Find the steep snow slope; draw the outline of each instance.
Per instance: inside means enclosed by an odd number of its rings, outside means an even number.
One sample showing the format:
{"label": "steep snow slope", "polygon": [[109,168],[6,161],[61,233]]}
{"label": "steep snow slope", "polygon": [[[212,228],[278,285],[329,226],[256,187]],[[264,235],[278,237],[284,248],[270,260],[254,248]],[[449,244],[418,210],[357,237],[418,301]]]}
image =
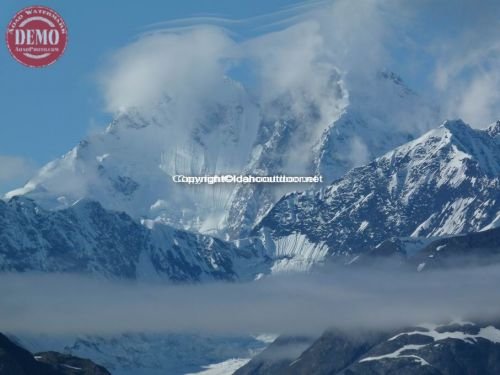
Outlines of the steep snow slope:
{"label": "steep snow slope", "polygon": [[[331,111],[333,116],[311,132],[311,124],[324,122],[324,119],[316,119],[314,109],[308,116],[301,118],[288,118],[284,114],[272,123],[263,123],[258,138],[258,144],[254,149],[251,162],[247,168],[247,172],[260,171],[264,174],[278,174],[284,172],[297,175],[306,174],[322,175],[326,184],[341,176],[354,167],[359,166],[422,134],[439,122],[439,111],[405,86],[400,77],[393,73],[381,72],[376,77],[358,81],[350,76],[337,78],[339,83],[329,89],[338,91],[338,100],[333,100],[331,105],[337,107],[337,111]],[[247,236],[254,224],[259,221],[282,195],[293,190],[306,190],[309,186],[292,185],[282,186],[243,185],[236,190],[232,199],[227,222],[227,231],[231,237]]]}
{"label": "steep snow slope", "polygon": [[[447,121],[440,128],[431,131],[419,138],[395,149],[365,166],[351,170],[342,178],[317,192],[292,193],[282,198],[262,220],[253,233],[264,239],[270,255],[287,254],[286,266],[295,268],[294,259],[304,258],[304,251],[315,256],[307,258],[307,264],[323,260],[327,253],[347,257],[393,236],[406,236],[425,237],[464,233],[479,230],[494,221],[500,209],[500,146],[489,130],[475,130],[460,121]],[[308,246],[293,246],[299,237]]]}
{"label": "steep snow slope", "polygon": [[315,162],[317,173],[321,174],[327,184],[341,177],[351,169],[365,164],[393,149],[398,146],[414,139],[431,129],[439,122],[439,110],[407,87],[399,76],[390,72],[380,72],[374,81],[356,82],[349,92],[349,106],[342,115],[323,135],[320,142]]}
{"label": "steep snow slope", "polygon": [[118,115],[104,133],[90,136],[61,158],[46,165],[22,188],[8,193],[6,198],[18,195],[26,195],[49,209],[68,207],[81,198],[86,198],[98,201],[107,208],[126,212],[134,217],[161,218],[163,222],[172,223],[181,228],[191,228],[209,232],[223,214],[232,187],[219,185],[213,186],[181,186],[173,183],[171,177],[176,174],[197,175],[240,172],[248,159],[260,121],[258,109],[240,85],[227,79],[221,94],[196,101],[190,108],[184,108],[181,101],[168,97],[145,110],[131,109]]}

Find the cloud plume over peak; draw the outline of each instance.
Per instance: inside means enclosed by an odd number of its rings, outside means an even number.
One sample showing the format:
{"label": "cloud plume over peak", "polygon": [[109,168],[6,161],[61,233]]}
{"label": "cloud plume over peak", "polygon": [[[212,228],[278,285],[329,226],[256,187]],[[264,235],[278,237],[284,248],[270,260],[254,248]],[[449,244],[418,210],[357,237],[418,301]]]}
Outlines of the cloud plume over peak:
{"label": "cloud plume over peak", "polygon": [[174,98],[180,102],[189,101],[194,105],[200,100],[210,96],[214,86],[221,85],[221,81],[224,75],[224,60],[230,57],[233,43],[223,30],[219,28],[204,26],[182,33],[154,34],[143,37],[118,51],[113,57],[108,70],[101,77],[108,110],[118,112],[130,107],[136,107],[149,109],[149,106],[156,105],[162,96]]}
{"label": "cloud plume over peak", "polygon": [[[344,74],[358,78],[358,82],[380,70],[393,70],[400,74],[425,95],[438,99],[449,117],[461,117],[478,127],[493,121],[498,114],[497,86],[499,61],[498,19],[491,16],[500,12],[500,4],[487,0],[477,7],[472,0],[460,0],[456,5],[449,2],[374,0],[367,0],[354,3],[346,0],[328,2],[317,2],[312,5],[300,4],[267,17],[257,17],[247,20],[230,20],[213,17],[174,21],[153,25],[134,42],[117,51],[105,69],[101,80],[108,111],[115,112],[131,107],[143,107],[157,102],[161,96],[178,97],[178,105],[191,108],[208,95],[217,95],[223,85],[222,77],[228,76],[244,85],[260,104],[283,97],[284,91],[293,101],[292,109],[301,112],[308,100],[318,102],[324,116],[329,117],[327,108],[333,105],[327,101],[322,101],[334,68]],[[259,31],[239,32],[238,26],[256,23]],[[459,9],[470,10],[469,14]]]}

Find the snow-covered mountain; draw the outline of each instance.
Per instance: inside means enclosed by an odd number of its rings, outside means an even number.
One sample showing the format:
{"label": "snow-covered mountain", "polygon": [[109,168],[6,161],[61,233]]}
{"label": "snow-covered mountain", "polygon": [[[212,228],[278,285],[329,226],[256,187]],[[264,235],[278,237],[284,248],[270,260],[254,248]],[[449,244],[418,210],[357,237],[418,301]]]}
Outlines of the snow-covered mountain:
{"label": "snow-covered mountain", "polygon": [[297,353],[295,341],[289,338],[279,338],[263,352],[235,372],[235,375],[297,375],[301,374],[318,375],[354,375],[397,374],[422,375],[457,374],[477,374],[494,375],[500,372],[500,330],[497,324],[477,324],[457,320],[446,324],[424,324],[414,327],[386,332],[361,330],[354,332],[347,332],[339,330],[329,330],[307,347]]}
{"label": "snow-covered mountain", "polygon": [[91,135],[61,158],[47,164],[23,187],[7,194],[6,199],[18,195],[26,195],[48,209],[58,209],[68,207],[80,199],[85,198],[100,202],[105,208],[126,212],[134,218],[160,218],[162,222],[182,228],[190,228],[204,232],[211,231],[223,215],[232,187],[219,185],[188,186],[174,184],[171,177],[177,174],[194,175],[239,173],[245,165],[253,145],[260,120],[259,110],[239,84],[227,79],[218,94],[193,103],[190,108],[183,108],[184,101],[168,96],[146,110],[133,108],[119,114],[103,133]]}
{"label": "snow-covered mountain", "polygon": [[254,271],[264,272],[257,264],[262,260],[252,247],[238,246],[209,236],[178,230],[163,224],[148,222],[143,225],[124,213],[106,210],[98,202],[83,200],[66,209],[51,211],[43,209],[30,199],[23,197],[15,197],[7,202],[0,201],[0,271],[15,271],[70,272],[114,279],[131,279],[145,281],[160,280],[178,282],[188,282],[208,280],[234,280],[255,277]]}
{"label": "snow-covered mountain", "polygon": [[[341,77],[334,75],[336,84],[330,87],[330,91],[338,91],[338,98],[332,101],[332,105],[337,107],[331,113],[332,118],[311,132],[311,124],[324,121],[316,118],[317,112],[312,105],[309,115],[301,118],[286,117],[286,111],[271,123],[263,123],[252,158],[245,172],[250,173],[256,171],[269,175],[287,173],[294,175],[309,174],[322,175],[326,184],[341,176],[354,167],[362,165],[378,156],[424,133],[438,123],[439,111],[408,88],[398,76],[393,73],[381,72],[374,78],[358,82],[353,78],[340,79]],[[247,236],[250,230],[282,195],[292,190],[304,190],[310,186],[288,185],[284,187],[245,185],[238,187],[234,194],[228,216],[227,231],[231,237]]]}
{"label": "snow-covered mountain", "polygon": [[[8,254],[1,265],[5,269],[37,269],[51,271],[60,270],[61,243],[73,252],[66,270],[88,271],[92,269],[105,275],[134,277],[139,273],[159,273],[173,280],[197,280],[206,277],[219,279],[252,278],[259,274],[288,269],[307,269],[314,264],[322,261],[330,254],[349,256],[353,253],[368,249],[391,237],[430,237],[471,232],[495,226],[499,215],[499,159],[498,122],[485,130],[475,130],[460,121],[452,121],[388,153],[363,167],[353,169],[342,178],[325,188],[286,195],[265,215],[248,241],[236,241],[237,246],[205,235],[198,235],[175,229],[156,220],[142,219],[144,227],[127,215],[110,212],[94,202],[84,199],[65,209],[52,211],[43,209],[31,200],[17,197],[6,203],[0,203],[6,223],[2,231],[8,240],[2,245],[4,254]],[[241,200],[248,209],[250,203],[261,204],[254,194],[269,194],[269,186],[252,186],[247,200]],[[125,242],[119,234],[123,229],[123,220],[138,233]],[[20,233],[28,233],[27,221],[39,237],[23,243]],[[105,244],[101,242],[103,225],[100,220],[113,230],[105,235],[112,237]],[[105,258],[94,264],[99,247],[108,249]],[[124,266],[121,270],[107,268],[107,263]],[[154,243],[155,251],[142,252],[137,250],[151,248],[150,242]],[[46,233],[47,221],[51,223],[53,230]],[[234,216],[233,224],[246,216]],[[68,230],[79,235],[67,237]],[[81,254],[81,248],[94,256]],[[19,209],[21,203],[30,209]],[[262,206],[272,203],[271,199]]]}
{"label": "snow-covered mountain", "polygon": [[65,208],[83,198],[98,201],[106,208],[126,212],[133,217],[157,220],[180,228],[235,238],[245,236],[253,226],[283,194],[295,190],[303,190],[311,186],[283,185],[210,185],[188,186],[173,183],[171,177],[176,174],[195,175],[236,173],[308,175],[323,174],[326,182],[340,176],[354,166],[358,166],[423,133],[437,122],[438,112],[405,86],[395,74],[383,73],[360,82],[333,69],[330,80],[324,87],[322,107],[311,100],[298,112],[294,106],[293,97],[285,95],[269,103],[256,103],[240,84],[226,78],[222,91],[186,109],[175,97],[165,97],[146,111],[132,108],[118,115],[105,132],[90,136],[61,158],[47,164],[23,187],[8,193],[6,199],[23,194],[49,210]]}
{"label": "snow-covered mountain", "polygon": [[[500,214],[500,121],[484,131],[475,130],[460,121],[447,122],[439,128],[423,134],[437,123],[438,111],[406,87],[398,76],[384,72],[361,84],[335,70],[326,86],[326,100],[331,106],[327,116],[312,102],[300,113],[291,110],[292,102],[286,96],[266,105],[254,101],[242,86],[228,79],[224,91],[193,109],[191,118],[174,98],[166,97],[148,112],[132,109],[119,115],[104,133],[90,136],[61,158],[46,165],[25,186],[7,194],[5,201],[0,200],[0,271],[76,272],[108,277],[172,282],[253,280],[265,274],[283,270],[305,270],[331,256],[352,259],[354,255],[392,237],[404,237],[409,245],[415,236],[423,244],[428,238],[481,230],[498,225]],[[171,336],[139,335],[79,338],[57,349],[101,361],[124,374],[153,373],[185,365],[182,370],[193,371],[233,356],[246,358],[262,347],[251,340],[185,337],[177,340]],[[310,175],[323,174],[326,186],[268,185],[176,185],[170,178],[176,174],[196,175],[229,173]],[[179,354],[179,359],[168,349],[174,347]],[[44,351],[51,345],[42,344]]]}
{"label": "snow-covered mountain", "polygon": [[318,174],[322,175],[327,184],[341,177],[351,169],[365,164],[393,149],[416,138],[436,126],[439,122],[439,110],[406,86],[401,77],[391,72],[380,72],[374,81],[364,81],[353,85],[354,89],[349,92],[349,107],[342,114],[338,120],[323,134],[314,163]]}
{"label": "snow-covered mountain", "polygon": [[500,145],[495,133],[500,126],[500,122],[486,130],[473,129],[460,120],[447,122],[417,139],[397,148],[363,167],[355,168],[323,190],[288,194],[280,200],[255,228],[254,233],[262,238],[271,257],[282,260],[274,266],[278,268],[306,268],[315,262],[322,261],[329,254],[348,258],[392,236],[409,237],[430,237],[478,231],[492,223],[500,213]]}

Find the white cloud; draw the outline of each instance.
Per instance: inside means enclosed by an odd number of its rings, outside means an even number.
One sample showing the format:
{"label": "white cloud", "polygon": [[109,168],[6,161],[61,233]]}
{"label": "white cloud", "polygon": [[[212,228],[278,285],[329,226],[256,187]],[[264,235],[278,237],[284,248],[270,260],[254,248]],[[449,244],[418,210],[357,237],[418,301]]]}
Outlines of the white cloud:
{"label": "white cloud", "polygon": [[[463,90],[462,94],[457,97],[456,110],[457,116],[474,125],[480,127],[485,127],[500,118],[500,74],[497,70],[490,72],[485,72],[477,74]],[[500,60],[499,67],[500,69]]]}
{"label": "white cloud", "polygon": [[32,175],[35,170],[35,166],[33,162],[26,158],[17,156],[5,155],[0,155],[0,193],[21,183],[23,183]]}
{"label": "white cloud", "polygon": [[391,329],[426,322],[437,323],[459,317],[465,320],[495,319],[500,307],[497,286],[500,281],[499,265],[485,267],[431,271],[424,274],[388,267],[355,270],[338,268],[326,274],[276,276],[249,283],[221,283],[181,286],[136,283],[100,280],[73,275],[43,274],[3,274],[0,278],[0,331],[23,333],[73,334],[83,332],[87,334],[111,334],[125,332],[172,332],[222,334],[253,334],[260,332],[270,332],[290,334],[316,334],[329,327]]}
{"label": "white cloud", "polygon": [[[108,110],[114,113],[132,107],[154,106],[162,97],[185,98],[191,107],[208,96],[217,94],[223,84],[221,78],[235,66],[241,67],[252,77],[258,102],[265,103],[289,95],[293,100],[293,111],[303,113],[311,102],[315,102],[327,116],[332,109],[332,76],[339,70],[357,74],[363,70],[371,74],[390,62],[390,54],[384,43],[391,32],[392,22],[385,12],[386,1],[362,1],[355,4],[348,0],[339,0],[332,2],[318,2],[312,5],[305,3],[268,16],[235,21],[197,18],[157,24],[171,28],[151,31],[142,35],[134,42],[117,51],[100,76]],[[238,40],[225,28],[254,22],[265,29],[267,22],[280,30],[263,32],[260,36]],[[211,26],[200,24],[209,21]]]}
{"label": "white cloud", "polygon": [[189,101],[192,105],[196,105],[198,101],[213,94],[212,89],[219,84],[224,74],[224,59],[230,57],[233,42],[226,34],[223,29],[212,27],[198,27],[185,32],[155,33],[144,36],[135,42],[117,51],[101,76],[101,82],[103,86],[108,110],[112,112],[118,112],[126,108],[135,107],[143,108],[156,105],[162,97],[169,97],[178,100],[180,105],[182,100]]}
{"label": "white cloud", "polygon": [[496,33],[494,36],[478,32],[479,35],[458,37],[459,42],[455,42],[438,53],[438,60],[435,75],[435,85],[443,99],[443,106],[448,117],[454,118],[459,117],[477,127],[484,127],[500,118],[500,40]]}
{"label": "white cloud", "polygon": [[[329,125],[338,117],[348,100],[343,81],[343,73],[349,72],[351,78],[361,75],[375,77],[375,72],[391,59],[383,42],[390,29],[379,2],[363,1],[355,6],[348,0],[333,1],[312,6],[295,7],[281,13],[282,19],[280,24],[278,15],[272,15],[268,21],[259,20],[260,26],[265,28],[265,22],[272,22],[275,30],[247,39],[237,39],[223,27],[245,23],[220,20],[221,26],[217,26],[217,20],[211,19],[212,26],[189,25],[188,21],[181,21],[182,25],[172,24],[170,29],[154,30],[142,35],[134,42],[116,52],[101,76],[101,80],[108,111],[115,113],[134,108],[151,117],[157,116],[153,108],[160,102],[169,102],[160,115],[162,123],[174,128],[176,144],[183,144],[191,130],[196,127],[207,108],[207,102],[215,105],[234,95],[234,90],[227,90],[227,76],[231,77],[235,68],[242,72],[241,82],[252,81],[244,88],[259,106],[261,115],[272,121],[292,119],[309,126],[299,126],[291,141],[293,152],[285,156],[284,170],[290,173],[302,173],[310,164],[311,150]],[[258,129],[259,123],[250,125]]]}
{"label": "white cloud", "polygon": [[367,147],[364,143],[361,138],[357,136],[353,138],[351,145],[351,152],[349,156],[353,166],[360,166],[365,164],[370,161],[370,155]]}
{"label": "white cloud", "polygon": [[435,59],[434,83],[446,114],[450,118],[461,118],[475,127],[484,127],[500,118],[500,37],[498,31],[500,27],[500,2],[487,0],[480,3],[468,0],[458,0],[452,3],[440,3],[436,8],[436,17],[444,20],[435,27],[440,31],[429,44],[431,56]]}
{"label": "white cloud", "polygon": [[254,39],[244,44],[244,48],[250,59],[254,62],[260,86],[260,95],[263,102],[269,102],[290,94],[294,112],[301,113],[307,110],[305,107],[316,100],[321,101],[321,96],[331,97],[329,84],[331,75],[335,73],[335,67],[326,58],[326,49],[323,37],[320,32],[320,24],[315,21],[307,21],[291,27],[283,31],[268,34],[260,38]]}
{"label": "white cloud", "polygon": [[[354,2],[347,0],[318,2],[310,6],[299,6],[264,17],[241,20],[195,18],[154,25],[151,31],[117,52],[101,78],[108,110],[115,112],[125,108],[155,104],[163,96],[182,97],[189,103],[184,106],[192,107],[208,95],[216,95],[222,84],[220,77],[230,73],[230,67],[239,66],[252,80],[252,85],[258,88],[254,94],[259,102],[267,102],[288,93],[294,100],[293,109],[302,112],[308,101],[318,101],[326,117],[332,105],[328,100],[330,87],[328,82],[334,68],[358,78],[358,84],[378,70],[393,69],[411,82],[416,82],[446,107],[448,116],[464,115],[473,122],[482,121],[498,109],[493,103],[496,99],[492,87],[483,85],[499,67],[498,13],[500,8],[499,2],[486,0],[479,6],[472,0],[459,0],[455,3],[443,1],[426,1],[365,0]],[[249,28],[254,23],[262,32],[259,36],[245,39],[237,38],[227,29]],[[461,104],[470,100],[469,90],[482,90],[483,99]],[[170,28],[159,30],[153,28],[161,26]],[[200,25],[208,22],[211,26]],[[265,31],[270,28],[278,31]]]}

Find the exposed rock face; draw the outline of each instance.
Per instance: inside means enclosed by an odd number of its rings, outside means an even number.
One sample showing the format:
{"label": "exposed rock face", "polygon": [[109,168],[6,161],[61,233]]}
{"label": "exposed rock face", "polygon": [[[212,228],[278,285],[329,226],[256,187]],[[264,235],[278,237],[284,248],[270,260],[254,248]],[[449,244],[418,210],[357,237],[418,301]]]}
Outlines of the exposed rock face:
{"label": "exposed rock face", "polygon": [[434,239],[424,238],[392,238],[384,241],[351,261],[347,266],[354,267],[367,267],[387,265],[390,261],[391,265],[403,267],[420,272],[439,269],[475,267],[489,265],[500,262],[500,227],[487,230],[460,235]]}
{"label": "exposed rock face", "polygon": [[88,359],[84,359],[70,355],[51,351],[53,352],[46,352],[36,353],[35,357],[38,362],[47,364],[61,373],[65,375],[77,375],[81,374],[96,375],[111,375],[104,367],[97,365]]}
{"label": "exposed rock face", "polygon": [[111,375],[104,367],[97,365],[89,360],[76,357],[55,352],[39,353],[34,355],[14,343],[4,335],[0,334],[0,374],[3,375],[97,375]]}
{"label": "exposed rock face", "polygon": [[314,342],[314,339],[310,337],[292,337],[280,336],[261,353],[256,356],[246,365],[236,371],[233,375],[251,375],[255,374],[268,375],[280,374],[285,373],[291,362],[295,359]]}
{"label": "exposed rock face", "polygon": [[[403,374],[426,375],[479,374],[494,375],[500,371],[500,330],[491,324],[476,324],[465,322],[455,322],[445,325],[428,325],[388,333],[367,332],[347,333],[336,330],[326,332],[300,355],[281,364],[274,374],[307,375],[372,375]],[[239,374],[250,374],[255,375],[270,374],[267,370],[269,363],[262,363],[266,351],[235,372]]]}
{"label": "exposed rock face", "polygon": [[236,280],[239,274],[244,278],[245,271],[238,272],[237,268],[241,265],[252,264],[252,260],[258,259],[257,254],[237,247],[233,244],[208,236],[175,229],[166,225],[151,223],[143,226],[124,213],[106,210],[97,202],[83,200],[66,209],[51,211],[45,210],[29,199],[22,197],[15,197],[6,203],[0,200],[0,271],[17,271],[72,272],[102,276],[108,278],[140,279],[144,281],[157,279],[176,282],[189,282],[207,280]]}

